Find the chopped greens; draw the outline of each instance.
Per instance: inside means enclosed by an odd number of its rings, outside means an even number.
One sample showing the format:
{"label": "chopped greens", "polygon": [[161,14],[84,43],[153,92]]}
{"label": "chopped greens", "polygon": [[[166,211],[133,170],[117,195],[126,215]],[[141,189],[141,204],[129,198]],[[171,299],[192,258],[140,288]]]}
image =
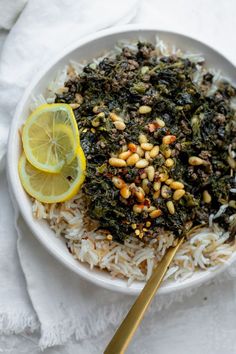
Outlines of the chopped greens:
{"label": "chopped greens", "polygon": [[[236,227],[235,193],[230,192],[235,186],[236,115],[230,105],[230,100],[236,97],[236,90],[229,82],[221,81],[214,93],[208,95],[215,77],[202,67],[203,63],[196,64],[189,60],[174,55],[159,57],[152,44],[139,42],[135,51],[125,47],[115,59],[105,58],[97,64],[85,66],[82,73],[65,83],[66,92],[57,95],[55,101],[70,104],[79,103],[74,110],[80,133],[81,144],[87,159],[87,174],[83,189],[88,206],[88,213],[91,218],[99,220],[100,229],[112,235],[115,240],[121,242],[132,234],[147,242],[157,236],[160,230],[172,230],[177,237],[195,226],[208,224],[210,214],[215,215],[223,204],[228,204],[225,212],[214,221],[234,236]],[[198,69],[205,72],[200,83],[194,83],[194,75]],[[173,182],[179,181],[185,187],[175,190]],[[128,162],[131,157],[135,163]]]}

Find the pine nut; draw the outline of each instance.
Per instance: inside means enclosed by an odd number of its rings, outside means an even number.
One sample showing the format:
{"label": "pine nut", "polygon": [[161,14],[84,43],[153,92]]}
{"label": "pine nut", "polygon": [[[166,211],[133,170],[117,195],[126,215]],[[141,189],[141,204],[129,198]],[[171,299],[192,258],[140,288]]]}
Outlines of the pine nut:
{"label": "pine nut", "polygon": [[162,142],[163,144],[167,145],[171,144],[176,141],[176,136],[172,135],[167,135],[163,137]]}
{"label": "pine nut", "polygon": [[161,119],[160,118],[156,118],[156,120],[155,120],[159,127],[161,128],[165,126],[165,122]]}
{"label": "pine nut", "polygon": [[108,234],[106,238],[107,238],[107,240],[111,241],[113,238],[114,237],[110,234]]}
{"label": "pine nut", "polygon": [[151,206],[148,208],[147,209],[147,210],[149,213],[157,209],[155,208],[157,207]]}
{"label": "pine nut", "polygon": [[116,114],[112,112],[111,111],[110,116],[111,120],[114,122],[118,121],[122,121],[123,123],[123,119],[119,116]]}
{"label": "pine nut", "polygon": [[139,202],[143,202],[145,197],[145,193],[143,189],[140,187],[139,186],[135,192],[135,195]]}
{"label": "pine nut", "polygon": [[153,211],[148,215],[152,218],[156,218],[159,217],[162,213],[163,212],[159,209],[157,209]]}
{"label": "pine nut", "polygon": [[148,178],[147,177],[147,173],[145,172],[141,174],[140,177],[142,179]]}
{"label": "pine nut", "polygon": [[154,182],[153,187],[155,191],[156,191],[160,190],[161,186],[161,182],[157,181],[158,182]]}
{"label": "pine nut", "polygon": [[140,146],[137,146],[137,150],[136,151],[140,157],[143,157],[144,156],[144,152]]}
{"label": "pine nut", "polygon": [[132,229],[134,229],[134,231],[137,227],[137,224],[133,224],[135,223],[131,224]]}
{"label": "pine nut", "polygon": [[120,121],[115,121],[114,124],[116,128],[116,129],[121,131],[125,130],[126,126],[124,122]]}
{"label": "pine nut", "polygon": [[146,151],[145,154],[145,158],[147,161],[151,161],[151,159],[149,151]]}
{"label": "pine nut", "polygon": [[204,203],[208,203],[207,204],[211,203],[212,199],[212,198],[208,191],[206,190],[204,190],[203,193],[203,199]]}
{"label": "pine nut", "polygon": [[139,113],[142,114],[146,114],[151,112],[152,110],[153,109],[149,106],[147,106],[143,105],[145,106],[140,106],[139,109]]}
{"label": "pine nut", "polygon": [[138,190],[145,195],[145,193],[142,187],[138,187]]}
{"label": "pine nut", "polygon": [[176,201],[180,199],[184,196],[185,192],[185,190],[181,189],[177,190],[176,189],[173,195],[173,199]]}
{"label": "pine nut", "polygon": [[236,200],[230,200],[229,202],[229,206],[235,209],[236,209]]}
{"label": "pine nut", "polygon": [[158,199],[160,195],[160,189],[154,193],[153,196],[154,199]]}
{"label": "pine nut", "polygon": [[161,196],[165,199],[169,199],[167,198],[171,197],[171,195],[172,193],[170,188],[166,185],[164,185],[163,187],[162,185],[161,192]]}
{"label": "pine nut", "polygon": [[169,177],[169,175],[165,173],[160,173],[159,178],[161,182],[165,182]]}
{"label": "pine nut", "polygon": [[190,165],[194,166],[198,166],[200,165],[207,164],[205,163],[207,162],[202,159],[196,156],[191,156],[193,157],[190,157],[188,161]]}
{"label": "pine nut", "polygon": [[138,160],[139,162],[139,155],[137,153],[133,153],[127,160],[127,165],[130,166],[134,166],[137,162]]}
{"label": "pine nut", "polygon": [[139,143],[142,144],[143,143],[147,143],[148,142],[147,138],[144,134],[140,134],[139,137]]}
{"label": "pine nut", "polygon": [[174,182],[170,183],[170,188],[176,190],[180,189],[184,189],[184,184],[180,182],[176,181],[172,181]]}
{"label": "pine nut", "polygon": [[172,150],[168,148],[164,150],[163,153],[164,157],[167,159],[171,156]]}
{"label": "pine nut", "polygon": [[148,151],[152,150],[153,146],[153,144],[149,143],[142,143],[141,146],[142,149],[146,151]]}
{"label": "pine nut", "polygon": [[123,198],[127,199],[131,196],[131,192],[128,187],[129,186],[124,186],[120,191],[120,193]]}
{"label": "pine nut", "polygon": [[119,154],[119,158],[125,160],[127,160],[132,154],[133,153],[129,150],[124,152],[123,152]]}
{"label": "pine nut", "polygon": [[100,121],[99,118],[95,117],[92,121],[92,126],[94,127],[98,127],[100,125]]}
{"label": "pine nut", "polygon": [[151,226],[151,222],[149,221],[146,222],[146,227],[150,227]]}
{"label": "pine nut", "polygon": [[157,145],[155,146],[154,146],[150,152],[151,153],[149,153],[151,158],[155,158],[159,153],[159,146]]}
{"label": "pine nut", "polygon": [[128,146],[129,150],[133,152],[136,152],[137,150],[137,146],[135,144],[131,143],[129,143]]}
{"label": "pine nut", "polygon": [[236,168],[236,161],[230,156],[229,155],[227,159],[229,164],[231,168],[235,170]]}
{"label": "pine nut", "polygon": [[126,161],[123,160],[118,158],[113,157],[109,159],[109,164],[114,167],[122,167],[126,166]]}
{"label": "pine nut", "polygon": [[165,166],[169,168],[173,167],[174,164],[174,160],[170,158],[167,158],[165,162]]}
{"label": "pine nut", "polygon": [[142,180],[142,187],[145,193],[145,194],[149,194],[150,190],[148,186],[149,184],[149,180],[146,178]]}
{"label": "pine nut", "polygon": [[120,189],[126,186],[126,183],[120,178],[116,176],[115,175],[112,179],[112,181],[116,188]]}
{"label": "pine nut", "polygon": [[136,162],[135,166],[138,168],[144,168],[148,166],[149,164],[149,162],[148,161],[144,159],[141,159],[137,162]]}
{"label": "pine nut", "polygon": [[73,103],[69,104],[72,109],[76,109],[81,106],[80,105],[79,103],[78,103]]}
{"label": "pine nut", "polygon": [[135,232],[136,236],[139,236],[140,234],[140,230],[136,229]]}
{"label": "pine nut", "polygon": [[77,103],[82,104],[83,102],[83,98],[81,94],[77,93],[75,95],[75,99]]}
{"label": "pine nut", "polygon": [[98,106],[94,106],[93,109],[93,113],[98,113],[98,111],[100,107]]}
{"label": "pine nut", "polygon": [[175,209],[174,205],[172,201],[168,201],[166,204],[168,210],[171,215],[173,215],[175,213]]}
{"label": "pine nut", "polygon": [[151,183],[154,179],[155,170],[153,166],[150,166],[146,168],[146,170],[148,177],[148,178]]}
{"label": "pine nut", "polygon": [[104,118],[105,117],[105,113],[103,112],[99,112],[101,113],[98,113],[96,117],[99,118]]}
{"label": "pine nut", "polygon": [[144,206],[142,205],[134,204],[133,207],[133,211],[136,213],[141,213],[143,209]]}
{"label": "pine nut", "polygon": [[[165,184],[170,185],[171,185],[172,181],[173,182],[175,181],[171,178],[167,179],[165,182]],[[183,186],[183,188],[184,188],[184,187]]]}
{"label": "pine nut", "polygon": [[133,194],[134,194],[137,188],[135,184],[136,183],[131,183],[129,186],[129,188],[132,193]]}

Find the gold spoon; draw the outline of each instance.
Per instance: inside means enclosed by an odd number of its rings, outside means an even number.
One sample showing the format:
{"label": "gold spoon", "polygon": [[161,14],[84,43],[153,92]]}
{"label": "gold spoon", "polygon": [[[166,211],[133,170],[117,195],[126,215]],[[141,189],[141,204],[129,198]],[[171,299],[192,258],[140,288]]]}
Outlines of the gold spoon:
{"label": "gold spoon", "polygon": [[171,262],[179,248],[183,242],[185,237],[182,237],[178,242],[176,246],[168,249],[166,253],[163,257],[161,261],[155,269],[152,275],[148,281],[123,321],[105,350],[103,354],[123,354],[127,348],[145,313],[152,300],[158,289]]}

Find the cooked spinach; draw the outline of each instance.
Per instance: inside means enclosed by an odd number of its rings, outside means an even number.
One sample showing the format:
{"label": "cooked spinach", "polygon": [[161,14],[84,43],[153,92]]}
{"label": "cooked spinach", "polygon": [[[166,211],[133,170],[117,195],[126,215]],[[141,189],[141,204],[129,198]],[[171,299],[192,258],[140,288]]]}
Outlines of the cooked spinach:
{"label": "cooked spinach", "polygon": [[[119,243],[131,234],[135,234],[147,241],[156,236],[161,229],[172,230],[178,238],[191,225],[208,224],[209,214],[216,214],[222,204],[226,203],[232,205],[236,195],[229,192],[234,187],[235,161],[231,151],[236,150],[236,114],[230,106],[230,100],[236,96],[236,89],[229,83],[225,81],[220,82],[214,93],[207,95],[215,77],[209,72],[204,73],[201,83],[196,84],[193,79],[199,66],[189,60],[173,55],[159,57],[152,44],[138,42],[136,51],[126,47],[114,58],[105,58],[98,64],[89,64],[83,68],[83,72],[65,83],[68,92],[57,94],[55,101],[70,104],[80,101],[80,106],[74,110],[80,133],[81,144],[87,159],[87,174],[83,189],[87,203],[90,217],[99,220],[101,229],[108,230]],[[161,173],[168,173],[169,178],[184,183],[186,194],[179,200],[173,200],[176,213],[170,214],[166,202],[173,198],[154,197],[155,191],[152,182],[147,184],[148,192],[145,200],[139,203],[143,208],[142,213],[135,213],[133,206],[138,203],[133,193],[128,199],[123,198],[112,181],[113,176],[117,176],[129,185],[142,186],[142,175],[146,171],[133,166],[115,167],[108,163],[112,155],[121,153],[124,146],[132,143],[139,146],[139,135],[144,133],[149,143],[160,146],[161,153],[151,162],[158,174],[154,176],[157,182]],[[168,147],[162,145],[162,138],[168,135],[174,135],[176,140],[171,146],[171,158],[174,162],[174,167],[165,168],[164,150]],[[221,226],[235,236],[235,227],[230,224],[235,211],[234,206],[229,206],[218,221]],[[121,117],[126,126],[124,130],[117,129],[111,118],[111,112]],[[160,217],[150,218],[150,205],[162,211]],[[194,156],[203,160],[204,164],[196,165],[189,164],[189,158]],[[141,114],[139,109],[142,105],[152,108],[148,114]],[[204,203],[203,194],[206,189],[212,200]],[[165,126],[157,126],[158,119],[164,122]],[[229,148],[232,154],[229,163]],[[145,226],[149,220],[151,228]]]}

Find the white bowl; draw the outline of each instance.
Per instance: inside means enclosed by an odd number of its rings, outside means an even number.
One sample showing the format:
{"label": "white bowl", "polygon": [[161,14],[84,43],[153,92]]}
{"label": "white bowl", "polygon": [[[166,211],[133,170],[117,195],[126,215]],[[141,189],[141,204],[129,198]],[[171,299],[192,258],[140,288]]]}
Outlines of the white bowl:
{"label": "white bowl", "polygon": [[[154,43],[156,34],[166,42],[175,46],[185,51],[196,53],[202,53],[206,60],[207,66],[222,70],[225,76],[236,82],[236,73],[235,68],[226,58],[216,51],[208,46],[194,39],[178,34],[135,25],[126,26],[109,29],[87,37],[84,39],[80,40],[64,50],[56,57],[33,78],[17,107],[11,126],[8,145],[8,165],[9,182],[13,192],[13,196],[26,222],[33,233],[51,254],[67,267],[79,275],[92,282],[108,289],[130,294],[138,294],[143,287],[145,283],[136,281],[128,288],[127,281],[119,279],[113,279],[108,272],[96,269],[90,270],[88,265],[75,260],[68,251],[63,239],[56,237],[46,222],[35,220],[32,215],[32,203],[22,187],[18,174],[17,166],[21,150],[21,145],[18,130],[21,126],[29,113],[29,106],[32,101],[31,97],[45,92],[49,82],[54,78],[58,70],[62,68],[71,60],[81,61],[84,60],[90,60],[104,52],[113,48],[117,41],[122,39],[133,40],[137,39],[141,37]],[[195,286],[207,281],[221,271],[228,267],[236,258],[236,252],[227,263],[220,266],[214,271],[209,270],[202,272],[196,272],[192,277],[182,281],[173,281],[165,283],[160,289],[159,293],[168,293],[189,287]]]}

